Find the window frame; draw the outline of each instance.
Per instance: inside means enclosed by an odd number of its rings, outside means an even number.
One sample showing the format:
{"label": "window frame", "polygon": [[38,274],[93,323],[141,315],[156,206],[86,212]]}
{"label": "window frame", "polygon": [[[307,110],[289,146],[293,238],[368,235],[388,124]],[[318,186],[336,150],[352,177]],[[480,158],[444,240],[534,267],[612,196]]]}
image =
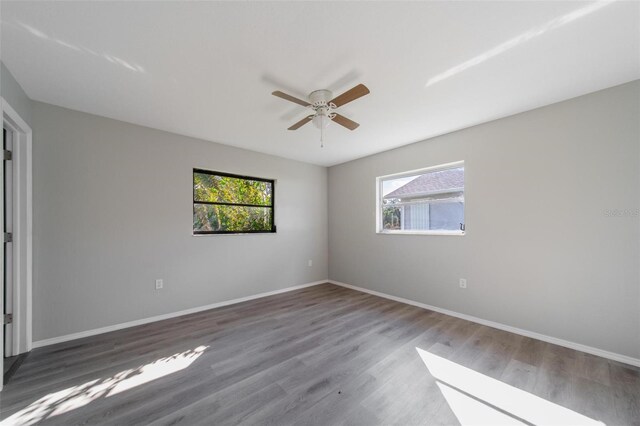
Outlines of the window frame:
{"label": "window frame", "polygon": [[[275,234],[277,230],[275,223],[275,194],[276,180],[272,179],[249,176],[197,168],[193,168],[192,173],[192,236],[213,235],[237,235],[260,234]],[[224,231],[196,231],[193,227],[194,223],[193,218],[193,212],[196,204],[237,206],[250,207],[271,208],[271,219],[270,224],[271,226],[269,230]],[[195,190],[195,173],[247,180],[266,182],[271,184],[271,205],[261,205],[242,203],[211,202],[207,201],[196,201]]]}
{"label": "window frame", "polygon": [[[466,230],[389,230],[385,230],[383,226],[382,202],[383,196],[383,182],[390,179],[395,179],[434,172],[457,168],[461,167],[465,168],[465,162],[462,160],[403,172],[384,175],[376,177],[376,219],[375,228],[376,234],[385,235],[426,235],[449,236],[462,236],[466,235]],[[464,207],[464,223],[466,227],[467,203],[465,196]],[[463,197],[466,192],[466,169],[465,171],[465,180],[463,188]]]}

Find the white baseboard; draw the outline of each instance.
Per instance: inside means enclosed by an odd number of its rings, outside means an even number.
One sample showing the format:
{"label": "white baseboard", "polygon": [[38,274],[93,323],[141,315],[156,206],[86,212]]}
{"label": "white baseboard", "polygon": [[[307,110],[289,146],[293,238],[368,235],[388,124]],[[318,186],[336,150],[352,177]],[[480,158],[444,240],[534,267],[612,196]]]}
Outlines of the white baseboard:
{"label": "white baseboard", "polygon": [[114,325],[65,335],[33,342],[33,348],[37,348],[96,335],[127,328],[190,314],[234,304],[274,295],[326,283],[329,280],[321,280],[304,284],[289,287],[277,290],[211,304],[188,309],[172,313],[164,314]]}
{"label": "white baseboard", "polygon": [[328,282],[336,285],[410,305],[437,312],[494,328],[569,348],[634,366],[640,367],[640,359],[627,356],[573,342],[502,324],[430,305],[368,289],[351,285],[333,280],[328,280]]}
{"label": "white baseboard", "polygon": [[327,282],[336,285],[418,307],[463,319],[494,328],[510,332],[576,350],[634,366],[640,367],[640,359],[635,358],[541,334],[464,314],[396,296],[332,280],[322,280],[258,294],[179,311],[114,325],[33,342],[33,348],[37,348],[127,328],[172,318],[234,304],[322,284]]}

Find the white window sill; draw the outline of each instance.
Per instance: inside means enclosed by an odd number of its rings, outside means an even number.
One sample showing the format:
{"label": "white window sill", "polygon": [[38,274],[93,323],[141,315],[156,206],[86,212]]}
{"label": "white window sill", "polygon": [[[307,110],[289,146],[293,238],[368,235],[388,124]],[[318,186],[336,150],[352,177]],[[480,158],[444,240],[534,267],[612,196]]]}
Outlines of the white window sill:
{"label": "white window sill", "polygon": [[464,236],[466,232],[462,231],[448,231],[444,230],[440,231],[397,231],[377,231],[377,234],[388,235],[425,235],[448,236]]}

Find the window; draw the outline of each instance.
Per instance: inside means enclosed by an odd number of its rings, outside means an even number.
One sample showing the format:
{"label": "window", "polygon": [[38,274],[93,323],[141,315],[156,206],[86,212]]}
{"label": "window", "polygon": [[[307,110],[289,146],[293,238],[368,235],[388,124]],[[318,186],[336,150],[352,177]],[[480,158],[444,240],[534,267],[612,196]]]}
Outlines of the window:
{"label": "window", "polygon": [[377,217],[377,232],[384,233],[444,234],[459,235],[464,234],[464,162],[458,162],[420,170],[385,176],[377,178],[378,190]]}
{"label": "window", "polygon": [[274,180],[236,175],[198,169],[193,169],[193,234],[200,234],[272,233],[276,231],[274,220]]}

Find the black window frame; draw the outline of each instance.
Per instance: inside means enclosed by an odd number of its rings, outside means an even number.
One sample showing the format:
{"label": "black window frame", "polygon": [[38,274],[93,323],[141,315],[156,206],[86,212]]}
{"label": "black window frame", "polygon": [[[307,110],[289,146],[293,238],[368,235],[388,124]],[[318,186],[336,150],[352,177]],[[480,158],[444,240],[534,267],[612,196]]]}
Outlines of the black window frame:
{"label": "black window frame", "polygon": [[[192,229],[193,235],[236,234],[267,234],[276,233],[275,218],[275,180],[271,179],[242,175],[196,168],[193,168],[192,177],[192,184],[193,190],[192,194],[193,202],[193,208],[195,209],[196,204],[205,205],[216,205],[239,206],[250,207],[271,208],[271,228],[267,230],[225,231],[196,231],[193,227],[193,216],[192,219]],[[196,201],[195,190],[195,173],[204,174],[247,180],[266,182],[271,184],[271,205],[264,205],[241,203],[213,202],[207,201]]]}

